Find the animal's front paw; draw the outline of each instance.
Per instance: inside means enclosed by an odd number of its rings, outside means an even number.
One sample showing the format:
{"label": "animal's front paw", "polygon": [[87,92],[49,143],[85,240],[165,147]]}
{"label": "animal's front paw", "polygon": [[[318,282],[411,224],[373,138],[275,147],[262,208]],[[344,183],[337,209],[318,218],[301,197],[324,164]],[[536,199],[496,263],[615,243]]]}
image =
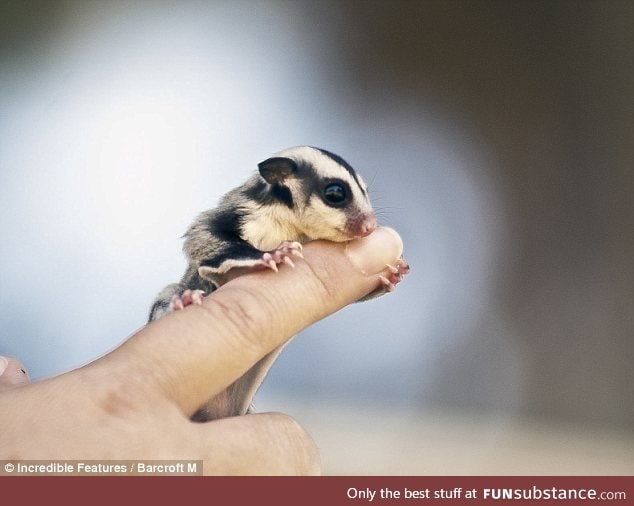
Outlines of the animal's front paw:
{"label": "animal's front paw", "polygon": [[172,296],[170,303],[169,310],[172,311],[181,310],[190,305],[198,305],[202,304],[203,297],[205,293],[203,290],[192,290],[188,289],[181,294]]}
{"label": "animal's front paw", "polygon": [[403,279],[403,276],[409,273],[410,268],[408,264],[402,257],[395,262],[395,265],[386,264],[386,270],[384,274],[379,276],[384,292],[391,292],[395,290],[395,286]]}
{"label": "animal's front paw", "polygon": [[293,267],[295,266],[290,256],[293,256],[299,258],[303,258],[301,251],[303,248],[301,243],[293,241],[283,241],[276,249],[264,253],[257,264],[277,272],[278,270],[278,264],[285,263]]}

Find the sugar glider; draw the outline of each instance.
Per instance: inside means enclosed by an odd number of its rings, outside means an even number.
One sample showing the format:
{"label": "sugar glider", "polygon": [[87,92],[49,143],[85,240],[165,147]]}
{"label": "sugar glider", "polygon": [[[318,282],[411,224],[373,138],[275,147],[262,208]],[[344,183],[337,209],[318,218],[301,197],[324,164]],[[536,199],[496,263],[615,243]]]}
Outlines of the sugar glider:
{"label": "sugar glider", "polygon": [[[179,283],[170,284],[159,293],[151,308],[149,320],[155,320],[168,313],[192,304],[200,304],[203,297],[237,276],[255,269],[271,269],[276,271],[285,264],[291,267],[302,257],[302,244],[318,239],[342,242],[369,235],[377,228],[377,222],[364,181],[347,162],[337,155],[326,150],[307,146],[299,146],[282,151],[258,164],[258,171],[247,181],[224,196],[217,207],[200,214],[185,234],[184,251],[189,265]],[[192,420],[203,421],[247,413],[256,390],[282,348],[269,354],[223,392],[212,399],[192,416]],[[386,268],[385,275],[380,277],[382,285],[373,296],[391,290],[410,269],[403,259]]]}

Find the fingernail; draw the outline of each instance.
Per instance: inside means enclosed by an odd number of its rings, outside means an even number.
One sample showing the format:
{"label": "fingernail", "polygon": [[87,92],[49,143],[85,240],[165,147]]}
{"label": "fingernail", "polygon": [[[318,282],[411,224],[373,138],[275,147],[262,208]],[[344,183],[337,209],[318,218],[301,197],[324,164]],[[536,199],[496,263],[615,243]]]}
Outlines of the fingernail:
{"label": "fingernail", "polygon": [[393,262],[402,256],[403,246],[402,240],[398,234],[393,229],[386,227],[380,227],[367,237],[355,240],[347,244],[345,252],[352,264],[361,272],[366,275],[370,275],[377,274],[385,270],[385,265]]}
{"label": "fingernail", "polygon": [[0,357],[0,376],[4,373],[9,364],[8,360],[5,357],[1,356]]}

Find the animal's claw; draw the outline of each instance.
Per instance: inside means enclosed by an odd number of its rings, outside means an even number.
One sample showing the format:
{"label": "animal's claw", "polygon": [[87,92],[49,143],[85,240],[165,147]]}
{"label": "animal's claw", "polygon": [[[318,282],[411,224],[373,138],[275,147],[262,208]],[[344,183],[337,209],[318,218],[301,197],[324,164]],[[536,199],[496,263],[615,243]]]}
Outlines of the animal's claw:
{"label": "animal's claw", "polygon": [[193,290],[187,289],[179,295],[175,295],[171,298],[169,307],[170,311],[174,311],[181,310],[190,305],[198,305],[202,304],[203,299],[205,292],[202,290]]}
{"label": "animal's claw", "polygon": [[393,292],[395,289],[395,284],[391,282],[388,278],[382,275],[379,275],[379,279],[381,280],[383,287],[383,289],[387,292]]}
{"label": "animal's claw", "polygon": [[388,293],[394,291],[397,285],[410,270],[408,263],[404,259],[400,258],[393,264],[386,264],[386,270],[383,275],[378,275],[382,285],[381,287],[384,293]]}
{"label": "animal's claw", "polygon": [[303,247],[300,242],[292,241],[283,241],[276,249],[264,253],[259,263],[259,265],[272,270],[278,273],[278,265],[283,263],[288,265],[294,269],[295,264],[291,258],[291,256],[303,259],[301,251]]}

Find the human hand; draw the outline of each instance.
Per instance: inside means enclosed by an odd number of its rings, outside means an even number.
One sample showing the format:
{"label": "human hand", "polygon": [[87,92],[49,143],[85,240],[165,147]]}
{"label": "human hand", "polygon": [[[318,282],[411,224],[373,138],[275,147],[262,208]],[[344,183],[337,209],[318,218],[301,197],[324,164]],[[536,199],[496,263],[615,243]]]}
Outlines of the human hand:
{"label": "human hand", "polygon": [[33,459],[156,460],[204,460],[203,474],[315,474],[319,472],[319,460],[316,446],[307,433],[290,417],[277,413],[266,413],[216,420],[202,424],[192,423],[189,418],[206,400],[222,391],[263,357],[309,325],[368,294],[382,284],[379,277],[402,253],[402,241],[392,230],[380,228],[368,237],[348,243],[316,241],[306,245],[303,252],[305,260],[290,268],[244,275],[226,284],[203,300],[203,304],[172,313],[146,326],[112,352],[83,367],[50,379],[0,392],[0,458],[15,460]]}

